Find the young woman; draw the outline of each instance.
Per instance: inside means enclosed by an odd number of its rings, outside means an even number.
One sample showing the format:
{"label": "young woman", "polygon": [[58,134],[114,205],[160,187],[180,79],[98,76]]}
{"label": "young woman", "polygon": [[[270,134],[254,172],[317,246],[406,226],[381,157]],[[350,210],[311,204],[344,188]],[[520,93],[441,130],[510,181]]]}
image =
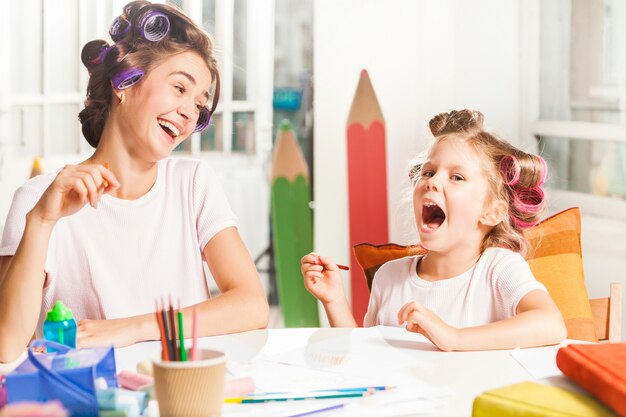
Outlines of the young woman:
{"label": "young woman", "polygon": [[[129,3],[111,27],[112,46],[101,39],[87,43],[81,57],[90,74],[86,103],[79,116],[84,136],[96,151],[84,162],[28,181],[15,194],[0,246],[0,361],[11,361],[26,347],[34,331],[40,334],[45,314],[59,299],[72,310],[78,322],[77,344],[79,348],[112,343],[119,346],[160,338],[154,314],[156,299],[170,295],[185,308],[186,326],[190,325],[192,304],[198,307],[201,336],[263,328],[267,325],[269,307],[254,264],[238,233],[235,218],[214,173],[205,162],[186,159],[167,159],[174,148],[195,132],[206,128],[219,98],[219,78],[211,38],[179,10],[168,5],[139,1]],[[210,299],[202,260],[206,261],[222,294]]]}

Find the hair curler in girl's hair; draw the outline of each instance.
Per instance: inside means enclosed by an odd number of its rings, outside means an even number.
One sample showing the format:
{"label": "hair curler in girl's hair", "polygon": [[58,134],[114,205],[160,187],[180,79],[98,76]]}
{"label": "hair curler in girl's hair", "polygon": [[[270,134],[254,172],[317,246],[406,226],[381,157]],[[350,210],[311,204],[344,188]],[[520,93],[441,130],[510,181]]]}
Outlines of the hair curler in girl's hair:
{"label": "hair curler in girl's hair", "polygon": [[516,226],[521,229],[526,229],[535,226],[539,221],[540,220],[536,220],[531,222],[527,222],[520,219],[512,215],[510,217],[512,223]]}
{"label": "hair curler in girl's hair", "polygon": [[138,82],[144,75],[144,71],[136,67],[121,71],[110,78],[116,90],[122,90],[130,87]]}
{"label": "hair curler in girl's hair", "polygon": [[518,160],[515,156],[510,155],[506,155],[501,159],[500,164],[500,171],[504,179],[505,184],[511,187],[515,186],[519,181],[521,173],[521,166]]}
{"label": "hair curler in girl's hair", "polygon": [[200,112],[196,126],[194,130],[194,133],[201,132],[207,128],[209,124],[211,115],[210,111],[205,107],[203,107]]}
{"label": "hair curler in girl's hair", "polygon": [[154,42],[160,41],[162,39],[170,32],[170,21],[166,14],[154,10],[150,10],[143,14],[139,22],[139,30],[141,34],[146,40]]}
{"label": "hair curler in girl's hair", "polygon": [[540,186],[528,189],[523,189],[515,190],[513,194],[513,205],[520,213],[527,214],[535,214],[540,212],[545,207],[545,195],[543,190]]}
{"label": "hair curler in girl's hair", "polygon": [[129,31],[131,27],[130,22],[121,16],[118,16],[113,22],[109,30],[109,33],[113,41],[116,42],[124,38]]}
{"label": "hair curler in girl's hair", "polygon": [[534,155],[537,160],[539,161],[541,168],[540,176],[536,185],[537,187],[541,187],[545,182],[547,177],[548,167],[546,162],[544,158],[539,155]]}

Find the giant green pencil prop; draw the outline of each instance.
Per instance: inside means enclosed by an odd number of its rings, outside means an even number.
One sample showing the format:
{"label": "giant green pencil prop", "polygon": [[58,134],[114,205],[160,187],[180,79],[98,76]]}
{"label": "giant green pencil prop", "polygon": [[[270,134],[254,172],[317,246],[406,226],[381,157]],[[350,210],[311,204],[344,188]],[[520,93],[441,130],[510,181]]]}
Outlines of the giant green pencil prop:
{"label": "giant green pencil prop", "polygon": [[279,299],[284,320],[285,327],[319,327],[317,300],[305,289],[300,269],[300,259],[313,250],[312,227],[312,215],[310,205],[310,190],[308,168],[289,121],[285,120],[281,124],[274,146],[272,165],[272,182],[271,199],[274,257]]}

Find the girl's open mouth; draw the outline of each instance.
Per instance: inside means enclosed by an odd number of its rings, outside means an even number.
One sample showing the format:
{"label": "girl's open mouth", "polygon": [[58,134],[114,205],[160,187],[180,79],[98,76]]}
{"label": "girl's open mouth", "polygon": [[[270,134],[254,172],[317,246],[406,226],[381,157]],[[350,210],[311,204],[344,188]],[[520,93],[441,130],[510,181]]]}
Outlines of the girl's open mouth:
{"label": "girl's open mouth", "polygon": [[426,229],[433,231],[439,228],[446,218],[444,211],[435,203],[431,201],[424,202],[422,209],[422,223]]}

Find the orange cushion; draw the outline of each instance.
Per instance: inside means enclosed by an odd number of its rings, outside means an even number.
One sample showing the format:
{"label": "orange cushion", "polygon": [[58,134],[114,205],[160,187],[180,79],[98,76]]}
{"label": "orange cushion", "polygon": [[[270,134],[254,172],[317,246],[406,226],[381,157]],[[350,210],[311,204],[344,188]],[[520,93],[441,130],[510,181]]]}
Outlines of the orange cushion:
{"label": "orange cushion", "polygon": [[[568,332],[568,338],[589,341],[597,341],[592,313],[584,280],[584,274],[582,262],[582,250],[580,238],[581,225],[579,208],[571,208],[552,216],[524,232],[530,246],[526,258],[536,279],[546,286],[549,293],[562,313]],[[365,273],[370,288],[375,273],[382,264],[391,260],[413,255],[426,253],[419,245],[411,246],[404,246],[393,244],[374,245],[367,242],[354,246],[355,256]]]}

